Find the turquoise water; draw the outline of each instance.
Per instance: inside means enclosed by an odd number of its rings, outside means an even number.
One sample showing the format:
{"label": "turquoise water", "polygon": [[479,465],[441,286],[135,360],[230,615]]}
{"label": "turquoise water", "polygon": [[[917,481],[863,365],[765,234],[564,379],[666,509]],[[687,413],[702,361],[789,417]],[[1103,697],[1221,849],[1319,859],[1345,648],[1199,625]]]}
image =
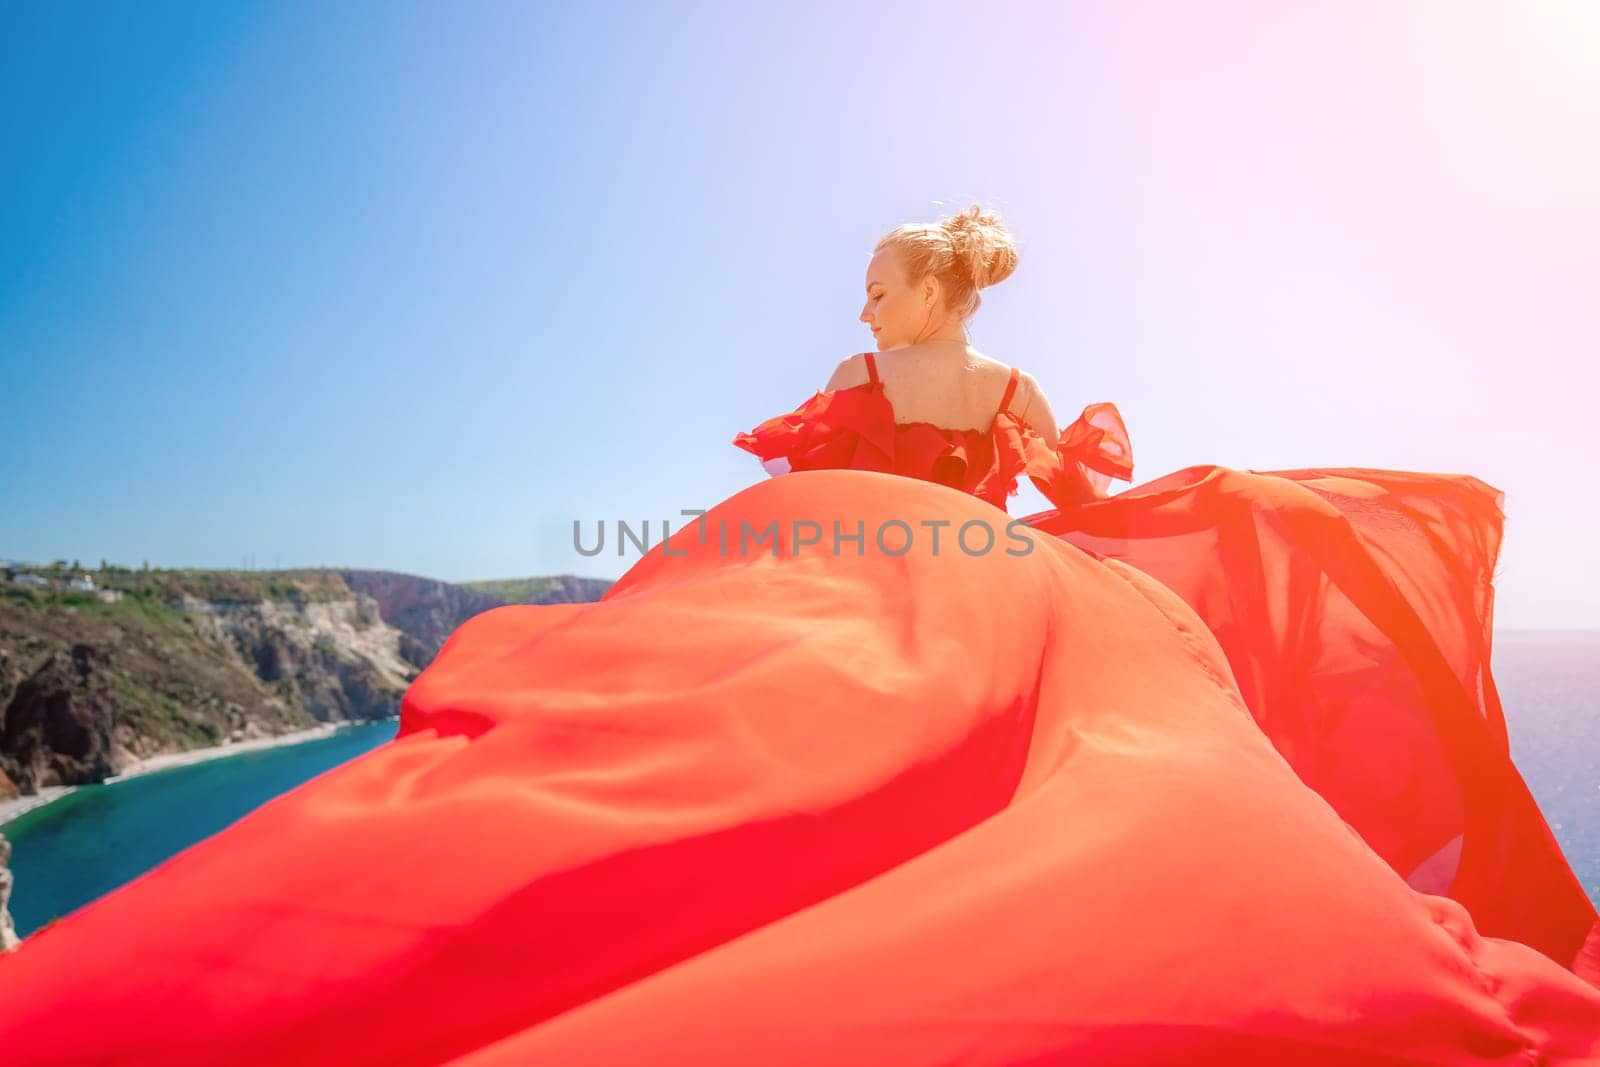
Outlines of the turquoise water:
{"label": "turquoise water", "polygon": [[47,922],[103,895],[206,837],[220,831],[270,799],[395,737],[398,720],[343,727],[328,737],[158,771],[107,784],[82,787],[1,827],[11,844],[14,887],[10,908],[19,936],[27,936]]}
{"label": "turquoise water", "polygon": [[[170,769],[107,785],[84,787],[1,828],[13,844],[14,890],[11,909],[20,936],[128,881],[190,845],[222,829],[266,801],[395,737],[397,721],[342,728],[332,737]],[[1600,632],[1547,634],[1505,634],[1496,636],[1494,671],[1502,696],[1515,760],[1590,897],[1600,899],[1600,723]]]}

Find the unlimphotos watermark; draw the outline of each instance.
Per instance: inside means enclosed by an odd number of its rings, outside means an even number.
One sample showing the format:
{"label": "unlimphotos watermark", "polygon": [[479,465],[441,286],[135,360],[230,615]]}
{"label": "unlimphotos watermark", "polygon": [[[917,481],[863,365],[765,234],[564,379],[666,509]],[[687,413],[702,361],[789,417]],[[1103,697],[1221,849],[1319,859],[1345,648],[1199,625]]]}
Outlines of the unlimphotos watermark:
{"label": "unlimphotos watermark", "polygon": [[[791,557],[812,546],[822,546],[822,551],[841,556],[851,545],[856,556],[864,556],[870,546],[886,556],[901,556],[911,551],[922,537],[933,557],[952,544],[966,556],[982,556],[998,550],[1015,557],[1029,554],[1033,549],[1032,527],[1020,518],[1008,520],[1000,533],[985,519],[970,519],[957,525],[950,519],[920,519],[914,523],[897,517],[881,520],[870,531],[865,519],[820,521],[813,519],[768,520],[763,526],[742,518],[734,524],[725,519],[709,522],[704,509],[681,509],[681,516],[694,516],[698,545],[715,544],[718,555],[751,555],[766,552],[779,557],[786,542]],[[645,519],[634,525],[620,518],[614,522],[614,554],[625,557],[631,548],[643,556],[659,545],[664,556],[687,557],[691,550],[673,546],[670,520],[660,520],[660,542],[651,539],[652,520]],[[607,520],[596,520],[592,536],[585,538],[583,521],[572,520],[572,546],[581,556],[599,557],[607,548]]]}

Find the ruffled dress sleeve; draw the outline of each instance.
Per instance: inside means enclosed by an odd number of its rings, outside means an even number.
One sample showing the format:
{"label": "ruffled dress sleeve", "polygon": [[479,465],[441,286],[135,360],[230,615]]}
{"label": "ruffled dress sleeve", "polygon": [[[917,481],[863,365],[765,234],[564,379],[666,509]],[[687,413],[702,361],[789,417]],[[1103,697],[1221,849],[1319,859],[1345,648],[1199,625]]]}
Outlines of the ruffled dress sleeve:
{"label": "ruffled dress sleeve", "polygon": [[1088,404],[1075,421],[1060,432],[1055,446],[1047,445],[1037,431],[1008,411],[997,421],[996,432],[1001,438],[1002,472],[1008,480],[1025,473],[1044,496],[1060,510],[1067,511],[1089,501],[1108,497],[1112,479],[1133,480],[1133,456],[1129,434],[1116,406],[1111,401]]}
{"label": "ruffled dress sleeve", "polygon": [[840,469],[892,470],[895,442],[893,413],[879,390],[868,384],[829,392],[818,392],[792,411],[769,418],[749,431],[737,433],[731,443],[759,458],[769,473],[781,473],[787,470]]}

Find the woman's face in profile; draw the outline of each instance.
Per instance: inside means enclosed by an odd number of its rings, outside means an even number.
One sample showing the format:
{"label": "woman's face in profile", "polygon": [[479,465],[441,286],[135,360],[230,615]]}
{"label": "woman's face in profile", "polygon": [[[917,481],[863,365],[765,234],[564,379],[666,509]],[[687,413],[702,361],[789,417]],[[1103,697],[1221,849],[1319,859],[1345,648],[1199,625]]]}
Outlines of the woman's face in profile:
{"label": "woman's face in profile", "polygon": [[873,256],[866,270],[866,301],[859,318],[873,330],[878,351],[908,346],[927,327],[928,309],[914,287],[907,283],[893,249],[884,249]]}

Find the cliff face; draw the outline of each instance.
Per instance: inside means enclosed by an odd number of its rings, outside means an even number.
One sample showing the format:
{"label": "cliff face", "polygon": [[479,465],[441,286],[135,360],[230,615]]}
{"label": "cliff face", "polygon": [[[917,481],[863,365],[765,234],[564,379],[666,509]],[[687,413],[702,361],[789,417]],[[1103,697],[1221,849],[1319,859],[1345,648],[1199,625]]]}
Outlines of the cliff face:
{"label": "cliff face", "polygon": [[18,686],[6,708],[4,723],[0,727],[0,771],[23,792],[36,793],[39,785],[98,781],[117,772],[113,735],[116,726],[114,684],[104,650],[80,642],[67,651],[52,651],[42,665]]}
{"label": "cliff face", "polygon": [[374,599],[384,620],[403,631],[402,655],[418,668],[426,667],[452,632],[465,620],[483,611],[508,604],[534,604],[588,602],[598,600],[613,582],[569,575],[473,582],[456,584],[393,572],[365,570],[342,570],[337,573],[351,590]]}
{"label": "cliff face", "polygon": [[404,690],[456,627],[473,615],[509,602],[540,603],[598,599],[611,582],[567,576],[494,582],[471,588],[394,572],[314,570],[281,572],[111,570],[93,572],[93,590],[73,590],[63,581],[45,588],[0,581],[0,798],[37,792],[43,786],[95,783],[156,754],[280,734],[320,724],[396,716]]}
{"label": "cliff face", "polygon": [[399,698],[418,669],[400,654],[405,634],[384,620],[376,602],[368,596],[354,595],[345,599],[322,601],[265,600],[252,603],[219,603],[186,596],[179,605],[203,638],[238,655],[254,673],[288,703],[298,707],[320,723],[385,718],[398,714]]}
{"label": "cliff face", "polygon": [[419,670],[431,662],[450,633],[465,620],[479,613],[507,603],[501,597],[450,583],[394,572],[363,570],[342,570],[337,573],[353,592],[372,599],[382,618],[403,633],[398,653]]}
{"label": "cliff face", "polygon": [[383,620],[375,602],[321,576],[308,580],[276,579],[270,588],[224,587],[198,579],[185,585],[164,572],[161,585],[130,583],[112,603],[93,595],[6,591],[0,603],[0,794],[35,794],[42,786],[96,783],[152,755],[290,732],[320,723],[386,718],[397,714],[401,695],[418,669],[400,656],[401,632]]}

